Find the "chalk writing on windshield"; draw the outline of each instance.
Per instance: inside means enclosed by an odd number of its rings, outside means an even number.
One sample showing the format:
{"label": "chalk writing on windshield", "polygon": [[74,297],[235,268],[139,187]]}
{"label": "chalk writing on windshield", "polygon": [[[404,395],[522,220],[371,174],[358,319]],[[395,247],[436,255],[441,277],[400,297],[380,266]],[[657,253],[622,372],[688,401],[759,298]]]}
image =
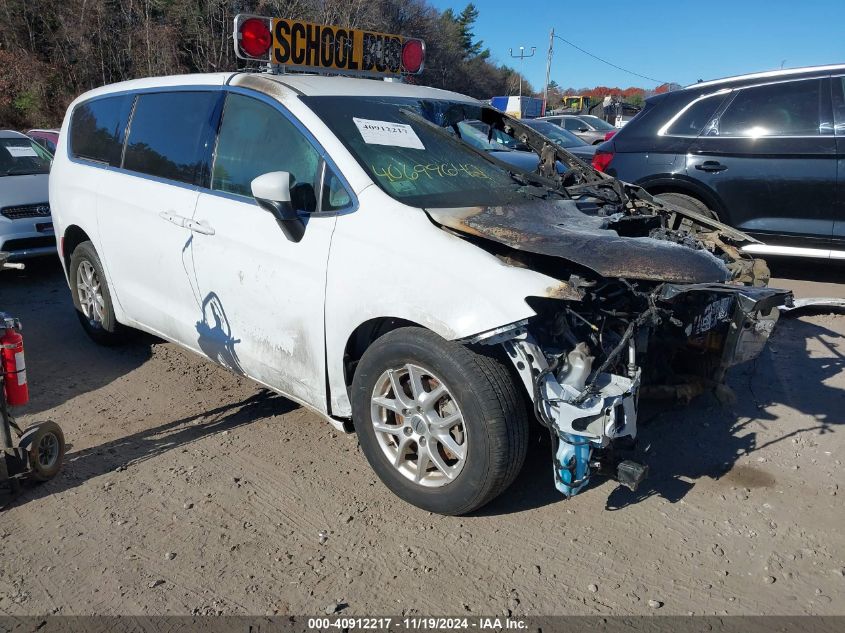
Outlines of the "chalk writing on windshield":
{"label": "chalk writing on windshield", "polygon": [[403,180],[415,181],[423,177],[432,180],[439,178],[467,178],[493,179],[485,171],[478,166],[470,163],[459,163],[447,162],[443,163],[409,164],[399,161],[394,161],[387,165],[381,166],[371,165],[372,171],[377,177],[386,179],[391,182]]}

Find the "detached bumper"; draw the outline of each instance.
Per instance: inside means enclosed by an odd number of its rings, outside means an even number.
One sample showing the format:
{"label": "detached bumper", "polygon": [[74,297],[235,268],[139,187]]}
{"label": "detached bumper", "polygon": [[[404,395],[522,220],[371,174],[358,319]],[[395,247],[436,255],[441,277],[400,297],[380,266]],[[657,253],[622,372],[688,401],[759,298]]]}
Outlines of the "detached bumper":
{"label": "detached bumper", "polygon": [[[778,305],[792,306],[794,297],[791,291],[761,287],[748,287],[723,284],[697,284],[685,285],[665,284],[658,300],[672,306],[679,306],[680,312],[685,314],[685,331],[692,346],[699,346],[703,343],[712,347],[714,343],[722,345],[720,367],[713,379],[720,382],[724,377],[724,372],[730,367],[756,358],[763,350],[779,317]],[[698,311],[692,311],[692,306],[699,306]]]}

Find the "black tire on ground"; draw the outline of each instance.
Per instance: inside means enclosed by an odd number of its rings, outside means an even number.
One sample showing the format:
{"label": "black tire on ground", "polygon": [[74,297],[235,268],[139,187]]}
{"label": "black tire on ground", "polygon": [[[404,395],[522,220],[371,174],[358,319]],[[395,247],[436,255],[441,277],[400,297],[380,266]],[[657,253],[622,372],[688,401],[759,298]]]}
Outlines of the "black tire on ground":
{"label": "black tire on ground", "polygon": [[39,423],[29,446],[29,453],[32,478],[38,481],[46,481],[52,479],[61,469],[65,452],[65,442],[63,433],[59,425],[51,421]]}
{"label": "black tire on ground", "polygon": [[[526,455],[529,428],[523,396],[506,362],[494,356],[491,349],[473,349],[444,339],[430,331],[415,326],[395,330],[381,337],[367,349],[356,369],[353,381],[352,401],[355,426],[361,447],[370,464],[384,484],[402,499],[425,510],[448,515],[466,514],[490,502],[511,484],[521,469]],[[423,367],[437,375],[454,398],[463,416],[466,451],[463,467],[453,480],[438,487],[426,487],[412,481],[391,464],[378,442],[371,415],[371,399],[378,381],[387,370],[401,368],[409,363]]]}
{"label": "black tire on ground", "polygon": [[691,196],[684,194],[672,192],[654,194],[654,198],[682,208],[688,210],[699,213],[707,217],[718,220],[718,215],[703,202]]}
{"label": "black tire on ground", "polygon": [[[109,289],[98,254],[90,241],[85,241],[78,245],[74,250],[71,256],[69,271],[69,279],[72,297],[80,323],[90,338],[98,344],[108,346],[122,343],[127,338],[127,328],[119,323],[116,319]],[[77,273],[83,262],[88,262],[93,268],[99,280],[103,301],[103,318],[101,322],[87,318],[82,310],[77,283]]]}

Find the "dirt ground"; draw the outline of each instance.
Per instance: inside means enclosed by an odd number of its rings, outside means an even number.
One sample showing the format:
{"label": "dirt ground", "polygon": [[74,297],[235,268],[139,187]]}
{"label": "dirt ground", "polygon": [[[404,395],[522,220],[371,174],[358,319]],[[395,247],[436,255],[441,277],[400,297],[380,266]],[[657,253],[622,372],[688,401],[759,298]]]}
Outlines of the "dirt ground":
{"label": "dirt ground", "polygon": [[[845,614],[845,474],[845,315],[819,314],[782,319],[770,346],[756,362],[735,369],[729,380],[739,399],[728,409],[706,396],[687,406],[643,410],[640,436],[651,477],[635,495],[606,481],[567,501],[554,488],[547,444],[534,442],[525,469],[511,489],[474,516],[450,519],[420,511],[390,494],[371,472],[353,435],[339,434],[314,415],[171,345],[145,336],[121,349],[99,348],[88,340],[77,322],[60,269],[51,261],[0,277],[0,308],[23,319],[32,400],[19,418],[24,425],[49,418],[61,423],[70,445],[65,469],[54,482],[28,488],[0,514],[0,614],[321,614],[336,608],[346,615],[399,614],[631,614],[646,613],[677,614]],[[844,296],[845,266],[776,264],[777,285],[793,288],[798,296]]]}

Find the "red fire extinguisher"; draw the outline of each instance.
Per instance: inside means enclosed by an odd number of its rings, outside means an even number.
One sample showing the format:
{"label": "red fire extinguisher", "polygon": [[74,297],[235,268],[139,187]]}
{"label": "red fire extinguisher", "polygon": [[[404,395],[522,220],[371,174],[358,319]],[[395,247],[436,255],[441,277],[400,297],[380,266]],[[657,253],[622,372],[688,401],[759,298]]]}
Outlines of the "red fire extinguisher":
{"label": "red fire extinguisher", "polygon": [[[29,399],[23,344],[23,338],[19,331],[15,328],[15,324],[7,321],[0,341],[0,365],[4,378],[4,387],[7,403],[11,406],[18,406],[26,404]],[[0,321],[0,327],[4,327],[2,321]]]}

